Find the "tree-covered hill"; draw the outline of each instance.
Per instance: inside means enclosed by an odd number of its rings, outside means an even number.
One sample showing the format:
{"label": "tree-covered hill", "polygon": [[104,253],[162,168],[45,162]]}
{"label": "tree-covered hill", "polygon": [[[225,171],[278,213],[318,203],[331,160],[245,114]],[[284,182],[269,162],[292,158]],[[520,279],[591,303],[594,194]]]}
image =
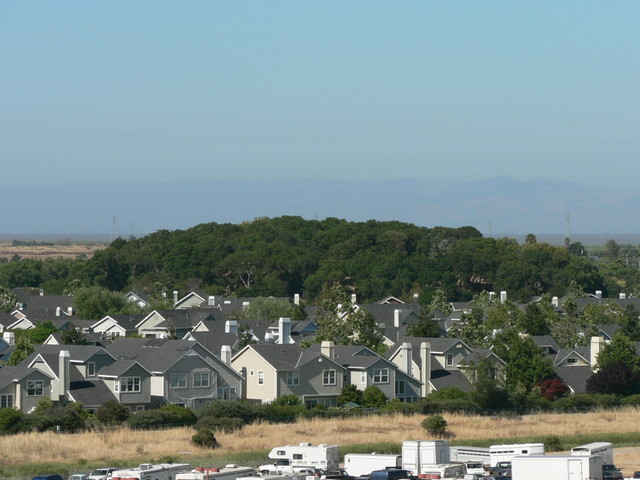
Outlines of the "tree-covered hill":
{"label": "tree-covered hill", "polygon": [[158,283],[182,290],[200,288],[212,293],[236,294],[240,296],[290,296],[299,292],[311,303],[335,282],[351,285],[361,301],[375,300],[388,295],[405,296],[418,293],[426,300],[436,288],[443,288],[450,298],[463,300],[482,290],[507,290],[511,298],[528,299],[533,295],[545,293],[562,295],[572,280],[589,291],[603,288],[603,281],[595,265],[583,257],[571,254],[566,248],[533,242],[521,245],[510,239],[485,238],[473,227],[449,228],[427,228],[399,222],[351,222],[334,218],[307,220],[297,217],[284,216],[276,218],[261,218],[241,224],[202,224],[186,230],[160,231],[138,239],[114,241],[108,249],[99,252],[73,273],[85,284],[96,284],[114,290],[133,288],[149,291]]}

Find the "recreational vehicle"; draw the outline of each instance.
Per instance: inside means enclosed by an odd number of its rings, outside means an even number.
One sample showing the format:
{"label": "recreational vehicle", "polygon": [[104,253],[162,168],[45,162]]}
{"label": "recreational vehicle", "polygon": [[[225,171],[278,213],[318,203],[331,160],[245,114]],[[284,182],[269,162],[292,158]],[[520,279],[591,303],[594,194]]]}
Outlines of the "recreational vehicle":
{"label": "recreational vehicle", "polygon": [[379,454],[374,452],[369,454],[346,454],[344,458],[344,467],[348,474],[355,477],[367,475],[373,471],[389,468],[401,468],[402,464],[402,458],[400,455],[388,454]]}
{"label": "recreational vehicle", "polygon": [[111,480],[175,480],[177,474],[187,472],[192,468],[190,464],[142,464],[138,467],[127,469],[114,471],[111,475]]}
{"label": "recreational vehicle", "polygon": [[450,452],[448,442],[443,440],[418,440],[416,441],[404,441],[402,448],[402,468],[411,471],[415,476],[425,473],[425,469],[430,466],[450,463]]}
{"label": "recreational vehicle", "polygon": [[490,455],[490,466],[496,466],[500,462],[510,461],[517,456],[545,455],[545,448],[543,443],[528,443],[526,444],[517,444],[493,445],[489,447]]}
{"label": "recreational vehicle", "polygon": [[596,442],[574,447],[571,450],[571,455],[578,456],[598,455],[602,457],[603,464],[613,464],[613,447],[611,443],[607,442]]}
{"label": "recreational vehicle", "polygon": [[323,468],[321,469],[339,468],[339,458],[338,445],[330,445],[326,444],[314,445],[310,443],[301,443],[298,445],[289,445],[273,448],[268,456],[275,463],[263,465],[259,467],[260,472],[282,474],[292,473],[311,468]]}

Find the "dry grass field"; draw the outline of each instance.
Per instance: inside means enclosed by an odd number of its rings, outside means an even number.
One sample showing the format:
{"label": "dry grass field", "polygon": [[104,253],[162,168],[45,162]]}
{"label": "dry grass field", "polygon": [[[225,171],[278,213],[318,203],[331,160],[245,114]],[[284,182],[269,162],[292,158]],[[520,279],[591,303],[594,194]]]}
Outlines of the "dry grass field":
{"label": "dry grass field", "polygon": [[9,259],[15,256],[23,258],[33,258],[40,259],[64,257],[65,258],[77,258],[81,256],[85,256],[90,259],[97,250],[106,248],[106,244],[78,244],[43,246],[44,245],[22,246],[17,246],[10,243],[0,243],[0,256]]}
{"label": "dry grass field", "polygon": [[[143,458],[160,458],[167,455],[178,457],[184,452],[202,455],[190,440],[195,431],[189,427],[160,431],[133,431],[126,429],[114,431],[85,433],[74,435],[47,433],[42,434],[34,433],[0,437],[0,454],[5,464],[19,464],[43,461],[69,462],[84,459],[90,462],[103,461],[107,463],[111,459],[136,462]],[[220,433],[216,436],[222,447],[214,452],[215,456],[244,451],[266,450],[278,445],[299,443],[305,441],[316,443],[334,443],[342,446],[382,442],[400,442],[404,440],[428,438],[420,426],[423,415],[410,416],[395,415],[330,420],[312,419],[290,424],[269,425],[254,424],[232,434]],[[451,414],[445,415],[449,428],[457,440],[474,440],[517,437],[531,435],[574,435],[580,433],[602,434],[606,440],[606,434],[637,431],[640,426],[640,409],[621,410],[580,414],[543,414],[512,418],[480,417]],[[628,474],[640,468],[640,448],[626,448],[616,450],[616,463]]]}

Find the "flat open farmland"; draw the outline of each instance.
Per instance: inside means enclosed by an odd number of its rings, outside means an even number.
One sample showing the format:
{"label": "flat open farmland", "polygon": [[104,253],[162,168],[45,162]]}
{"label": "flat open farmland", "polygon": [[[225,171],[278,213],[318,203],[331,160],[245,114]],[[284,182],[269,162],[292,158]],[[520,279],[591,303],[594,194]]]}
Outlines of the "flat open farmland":
{"label": "flat open farmland", "polygon": [[0,243],[0,256],[9,259],[15,256],[23,258],[33,258],[40,259],[64,257],[67,258],[77,258],[84,255],[87,258],[91,258],[97,250],[106,249],[106,244],[85,244],[53,245],[49,246],[37,245],[32,246],[30,245],[14,245],[10,243]]}

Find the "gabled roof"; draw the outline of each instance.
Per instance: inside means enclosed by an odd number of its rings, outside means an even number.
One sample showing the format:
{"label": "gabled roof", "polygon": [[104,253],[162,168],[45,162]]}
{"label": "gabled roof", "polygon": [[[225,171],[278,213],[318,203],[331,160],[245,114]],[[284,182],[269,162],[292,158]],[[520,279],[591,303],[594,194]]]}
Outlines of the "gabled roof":
{"label": "gabled roof", "polygon": [[151,372],[164,372],[183,357],[193,351],[194,342],[187,340],[161,339],[152,338],[119,338],[113,342],[107,347],[107,351],[117,359],[135,360],[146,369]]}
{"label": "gabled roof", "polygon": [[41,359],[55,372],[57,373],[59,357],[61,351],[68,351],[70,354],[70,363],[83,363],[89,360],[91,357],[100,352],[105,352],[114,358],[109,352],[102,347],[87,345],[34,345],[34,352],[27,357],[20,365],[31,366],[37,358]]}
{"label": "gabled roof", "polygon": [[575,353],[578,357],[582,358],[584,362],[588,365],[590,364],[590,347],[577,347],[570,349],[560,349],[553,359],[553,365],[555,366],[559,365],[568,357]]}
{"label": "gabled roof", "polygon": [[71,401],[81,403],[86,408],[98,408],[108,401],[117,401],[117,399],[113,393],[102,380],[89,380],[81,379],[81,380],[70,381],[70,388],[68,392]]}
{"label": "gabled roof", "polygon": [[318,357],[322,357],[324,361],[330,362],[340,368],[342,368],[339,362],[334,361],[323,355],[319,351],[308,349],[303,350],[296,344],[268,344],[257,344],[249,345],[235,355],[234,360],[243,354],[248,349],[252,349],[270,365],[276,370],[281,371],[290,371],[303,366]]}
{"label": "gabled roof", "polygon": [[108,315],[99,320],[91,325],[91,329],[95,330],[96,328],[100,326],[107,321],[111,320],[127,332],[136,332],[136,325],[142,321],[147,315],[145,314],[138,314],[136,315]]}
{"label": "gabled roof", "polygon": [[19,381],[30,375],[35,372],[39,372],[51,379],[49,375],[34,368],[23,366],[5,366],[0,369],[0,389],[2,389],[14,382]]}
{"label": "gabled roof", "polygon": [[143,318],[136,326],[136,328],[140,328],[148,318],[151,318],[155,313],[164,319],[153,328],[166,328],[172,325],[178,329],[189,328],[193,327],[202,321],[214,321],[215,318],[212,311],[199,309],[173,309],[169,310],[155,310]]}
{"label": "gabled roof", "polygon": [[457,387],[464,391],[469,391],[472,389],[472,385],[464,374],[458,370],[445,370],[438,366],[434,369],[434,362],[432,362],[432,368],[430,382],[433,387],[438,390],[448,387]]}
{"label": "gabled roof", "polygon": [[100,369],[98,373],[98,377],[108,377],[117,378],[123,375],[134,366],[137,365],[146,371],[151,375],[151,372],[136,360],[132,359],[117,359],[115,362]]}
{"label": "gabled roof", "polygon": [[460,366],[473,365],[488,359],[491,358],[505,365],[507,364],[491,350],[487,348],[473,348],[470,354],[460,361],[458,365]]}
{"label": "gabled roof", "polygon": [[562,381],[570,387],[573,393],[586,393],[586,385],[588,378],[594,373],[589,366],[567,366],[565,367],[555,367],[555,372]]}
{"label": "gabled roof", "polygon": [[[376,363],[382,361],[396,368],[396,365],[385,358],[366,347],[361,346],[334,345],[334,361],[347,368],[358,368],[365,369]],[[315,344],[306,349],[311,353],[317,355],[321,353],[321,345]]]}

